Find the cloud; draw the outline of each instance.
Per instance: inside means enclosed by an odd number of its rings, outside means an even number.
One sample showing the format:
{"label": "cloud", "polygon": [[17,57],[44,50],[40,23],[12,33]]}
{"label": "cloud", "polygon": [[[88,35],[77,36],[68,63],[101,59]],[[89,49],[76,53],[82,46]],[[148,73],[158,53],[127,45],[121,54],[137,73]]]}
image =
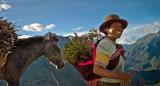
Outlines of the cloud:
{"label": "cloud", "polygon": [[38,23],[34,23],[29,25],[24,25],[24,27],[22,29],[26,31],[31,31],[35,32],[38,31],[42,31],[43,27],[44,26]]}
{"label": "cloud", "polygon": [[4,20],[8,19],[6,18],[8,17],[3,17]]}
{"label": "cloud", "polygon": [[52,29],[56,27],[56,25],[52,24],[48,25],[47,25],[45,29]]}
{"label": "cloud", "polygon": [[121,38],[116,41],[116,43],[121,44],[132,44],[136,41],[132,41],[134,40],[130,37],[126,36],[122,36]]}
{"label": "cloud", "polygon": [[[90,31],[84,31],[80,32],[76,32],[78,36],[80,36],[89,32]],[[65,36],[75,36],[74,33],[68,33],[66,34],[62,34]]]}
{"label": "cloud", "polygon": [[22,29],[26,31],[39,32],[45,29],[52,29],[56,27],[56,25],[52,24],[51,24],[44,26],[42,24],[36,23],[35,23],[28,25],[24,25]]}
{"label": "cloud", "polygon": [[17,37],[20,39],[22,39],[31,37],[33,36],[27,35],[22,35]]}
{"label": "cloud", "polygon": [[157,21],[152,24],[146,24],[135,27],[131,30],[128,30],[129,33],[133,34],[137,33],[135,34],[141,35],[145,35],[151,33],[156,33],[159,29],[160,31],[160,22],[158,21]]}
{"label": "cloud", "polygon": [[73,27],[73,29],[74,31],[78,31],[82,29],[84,29],[84,27],[78,27],[74,29]]}
{"label": "cloud", "polygon": [[0,11],[3,10],[7,10],[12,8],[11,5],[7,4],[0,4]]}
{"label": "cloud", "polygon": [[125,29],[123,33],[121,38],[117,40],[117,43],[124,44],[132,44],[133,43],[138,39],[150,33],[155,33],[160,30],[160,22],[158,21],[155,22],[151,24],[147,24],[141,25],[134,27],[131,29]]}

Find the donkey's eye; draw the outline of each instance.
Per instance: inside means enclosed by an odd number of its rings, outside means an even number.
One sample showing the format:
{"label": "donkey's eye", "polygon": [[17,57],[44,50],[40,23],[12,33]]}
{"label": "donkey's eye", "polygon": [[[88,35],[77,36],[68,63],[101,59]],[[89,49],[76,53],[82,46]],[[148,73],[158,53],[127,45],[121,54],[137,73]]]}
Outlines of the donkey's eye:
{"label": "donkey's eye", "polygon": [[56,46],[55,49],[57,49]]}

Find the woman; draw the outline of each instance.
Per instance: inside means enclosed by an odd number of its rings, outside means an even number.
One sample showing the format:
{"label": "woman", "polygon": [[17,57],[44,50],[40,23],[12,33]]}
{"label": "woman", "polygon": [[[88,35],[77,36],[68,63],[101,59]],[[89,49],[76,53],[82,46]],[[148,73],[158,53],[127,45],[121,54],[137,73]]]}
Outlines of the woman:
{"label": "woman", "polygon": [[113,14],[108,16],[107,16],[104,23],[100,26],[99,30],[105,34],[106,36],[105,38],[101,40],[97,46],[96,51],[96,58],[94,63],[93,72],[98,75],[102,77],[98,82],[97,86],[120,86],[120,83],[122,80],[127,82],[131,81],[131,80],[134,75],[130,73],[126,72],[124,72],[124,69],[125,63],[124,59],[121,54],[118,61],[118,63],[114,69],[110,70],[107,67],[111,58],[111,56],[115,53],[117,49],[116,48],[116,40],[121,37],[121,35],[123,31],[127,26],[127,24],[128,24],[126,20],[120,19],[118,15]]}

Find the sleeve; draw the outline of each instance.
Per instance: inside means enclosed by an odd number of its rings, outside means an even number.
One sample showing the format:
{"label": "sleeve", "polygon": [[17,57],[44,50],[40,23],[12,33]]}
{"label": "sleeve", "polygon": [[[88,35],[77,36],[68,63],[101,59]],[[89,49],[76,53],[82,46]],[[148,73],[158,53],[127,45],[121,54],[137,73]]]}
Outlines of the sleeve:
{"label": "sleeve", "polygon": [[110,44],[104,42],[100,42],[97,47],[96,50],[96,58],[94,64],[97,64],[102,66],[106,68],[108,66],[110,58],[111,57],[113,53],[111,52],[112,50],[111,51],[112,48]]}

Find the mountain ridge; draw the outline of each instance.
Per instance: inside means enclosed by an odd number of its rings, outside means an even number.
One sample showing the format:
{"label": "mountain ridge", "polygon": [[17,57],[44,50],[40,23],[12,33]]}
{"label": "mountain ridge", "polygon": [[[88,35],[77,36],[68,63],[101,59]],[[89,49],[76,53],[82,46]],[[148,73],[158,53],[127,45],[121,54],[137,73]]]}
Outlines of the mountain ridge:
{"label": "mountain ridge", "polygon": [[[128,67],[130,68],[128,69],[135,70],[142,70],[146,71],[153,70],[160,70],[160,63],[157,61],[160,61],[160,31],[156,32],[158,33],[152,33],[148,34],[145,36],[139,39],[127,50],[126,55],[128,59],[126,59],[130,61],[126,63],[128,64],[126,65],[129,65]],[[132,67],[129,67],[130,66]]]}

